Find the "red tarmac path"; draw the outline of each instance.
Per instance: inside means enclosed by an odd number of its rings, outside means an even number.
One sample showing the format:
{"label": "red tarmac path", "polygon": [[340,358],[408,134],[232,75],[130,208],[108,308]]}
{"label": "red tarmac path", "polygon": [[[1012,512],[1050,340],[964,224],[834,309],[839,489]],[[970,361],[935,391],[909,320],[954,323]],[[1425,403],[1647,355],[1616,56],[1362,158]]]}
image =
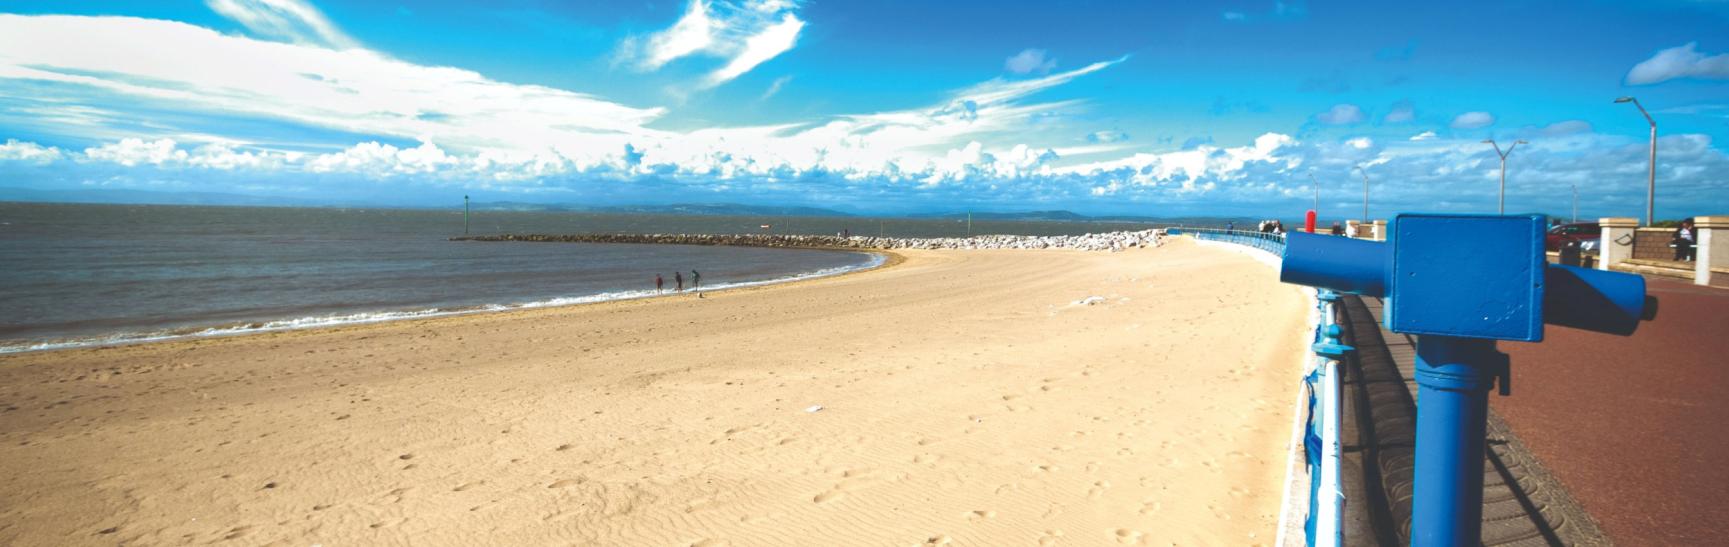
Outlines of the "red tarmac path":
{"label": "red tarmac path", "polygon": [[1655,279],[1648,281],[1648,293],[1659,298],[1658,316],[1629,338],[1549,326],[1543,344],[1502,343],[1498,346],[1512,357],[1512,397],[1491,396],[1492,407],[1613,540],[1620,545],[1722,545],[1729,540],[1729,291]]}

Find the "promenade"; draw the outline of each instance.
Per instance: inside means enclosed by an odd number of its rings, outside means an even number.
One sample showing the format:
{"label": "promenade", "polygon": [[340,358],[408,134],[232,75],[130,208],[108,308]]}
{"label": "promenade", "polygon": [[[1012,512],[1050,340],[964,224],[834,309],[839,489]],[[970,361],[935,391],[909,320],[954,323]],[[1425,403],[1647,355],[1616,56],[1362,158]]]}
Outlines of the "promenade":
{"label": "promenade", "polygon": [[1491,398],[1491,406],[1618,544],[1625,545],[1704,545],[1729,536],[1729,408],[1729,290],[1701,287],[1684,282],[1648,278],[1648,293],[1660,299],[1659,314],[1629,338],[1551,327],[1543,344],[1501,343],[1513,362],[1513,396]]}
{"label": "promenade", "polygon": [[[1551,326],[1542,344],[1502,342],[1498,347],[1512,358],[1512,396],[1492,395],[1485,477],[1484,541],[1485,545],[1699,545],[1729,534],[1729,469],[1721,464],[1729,458],[1729,397],[1729,370],[1722,365],[1729,346],[1729,291],[1664,280],[1649,280],[1648,292],[1661,302],[1658,316],[1628,338]],[[1347,504],[1347,543],[1357,545],[1409,542],[1412,450],[1415,428],[1414,338],[1381,327],[1381,299],[1346,297],[1347,337],[1360,350],[1346,377],[1346,494],[1360,503]]]}

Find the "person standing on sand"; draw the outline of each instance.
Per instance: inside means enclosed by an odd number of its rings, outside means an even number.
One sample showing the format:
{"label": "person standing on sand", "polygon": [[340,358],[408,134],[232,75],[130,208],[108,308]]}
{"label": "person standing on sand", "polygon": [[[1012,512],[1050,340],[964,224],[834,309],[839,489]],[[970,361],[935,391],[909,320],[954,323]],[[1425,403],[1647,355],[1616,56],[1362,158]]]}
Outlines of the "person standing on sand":
{"label": "person standing on sand", "polygon": [[692,286],[693,290],[700,289],[701,276],[699,272],[693,269],[691,270],[692,274]]}
{"label": "person standing on sand", "polygon": [[664,280],[660,274],[656,274],[655,278],[655,282],[656,292],[662,292],[664,284]]}
{"label": "person standing on sand", "polygon": [[682,272],[675,272],[675,279],[676,287],[675,292],[682,292],[683,288],[684,280],[682,276]]}

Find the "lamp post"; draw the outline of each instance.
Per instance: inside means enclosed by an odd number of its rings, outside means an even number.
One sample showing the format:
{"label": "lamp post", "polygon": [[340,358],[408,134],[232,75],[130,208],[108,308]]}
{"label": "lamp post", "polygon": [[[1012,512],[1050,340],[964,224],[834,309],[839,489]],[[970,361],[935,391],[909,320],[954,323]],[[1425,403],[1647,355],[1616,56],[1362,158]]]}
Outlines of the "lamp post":
{"label": "lamp post", "polygon": [[1364,224],[1369,222],[1369,189],[1370,179],[1361,165],[1360,165],[1355,168],[1363,177],[1364,181],[1364,197],[1363,220]]}
{"label": "lamp post", "polygon": [[1519,144],[1528,144],[1528,142],[1523,140],[1516,140],[1504,153],[1499,147],[1497,143],[1492,139],[1488,139],[1481,142],[1491,144],[1500,158],[1500,193],[1498,209],[1498,214],[1504,214],[1506,162],[1507,158]]}
{"label": "lamp post", "polygon": [[1571,222],[1577,223],[1578,196],[1577,185],[1573,183],[1572,188],[1572,218]]}
{"label": "lamp post", "polygon": [[1312,189],[1314,194],[1312,210],[1314,210],[1318,213],[1318,182],[1313,173],[1309,173],[1312,183]]}
{"label": "lamp post", "polygon": [[1657,148],[1657,126],[1654,120],[1636,99],[1630,96],[1617,98],[1614,103],[1626,103],[1631,102],[1647,120],[1651,127],[1650,140],[1650,150],[1648,174],[1646,225],[1651,227],[1654,223],[1654,195],[1655,163]]}

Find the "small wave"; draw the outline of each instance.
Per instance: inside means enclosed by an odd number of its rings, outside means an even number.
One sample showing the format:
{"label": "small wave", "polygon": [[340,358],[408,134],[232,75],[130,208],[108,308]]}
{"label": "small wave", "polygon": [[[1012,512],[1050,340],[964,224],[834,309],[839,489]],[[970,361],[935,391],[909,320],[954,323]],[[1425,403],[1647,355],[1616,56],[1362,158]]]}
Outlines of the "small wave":
{"label": "small wave", "polygon": [[[253,321],[213,326],[187,327],[154,331],[117,333],[91,337],[24,342],[0,341],[0,354],[18,353],[87,347],[123,345],[187,338],[229,336],[273,331],[292,330],[448,316],[639,299],[671,294],[650,290],[631,290],[516,303],[371,312],[362,312],[262,321]],[[879,267],[885,262],[886,256],[872,253],[866,264],[828,268],[765,280],[716,284],[701,288],[705,292],[768,285],[819,278]]]}

